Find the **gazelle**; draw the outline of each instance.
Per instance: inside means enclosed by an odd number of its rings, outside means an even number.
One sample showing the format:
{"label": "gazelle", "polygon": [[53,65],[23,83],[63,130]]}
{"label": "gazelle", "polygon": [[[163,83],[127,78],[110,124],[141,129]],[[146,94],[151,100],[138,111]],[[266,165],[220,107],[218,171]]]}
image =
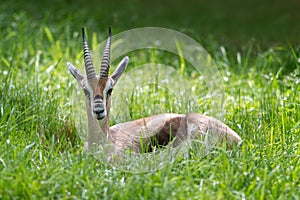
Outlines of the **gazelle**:
{"label": "gazelle", "polygon": [[[112,147],[111,152],[121,151],[129,149],[141,154],[142,144],[148,146],[147,150],[150,151],[156,146],[164,146],[170,144],[174,147],[178,146],[184,141],[191,139],[204,139],[204,142],[212,142],[213,145],[219,142],[225,142],[228,147],[241,142],[240,136],[225,124],[214,118],[204,115],[195,113],[183,114],[165,113],[115,125],[110,128],[110,111],[112,91],[118,80],[126,68],[129,60],[127,56],[121,61],[114,72],[109,77],[110,59],[111,31],[109,27],[109,33],[100,68],[100,74],[96,75],[87,41],[85,35],[84,28],[82,28],[84,58],[86,77],[82,74],[68,61],[68,68],[71,73],[79,83],[85,94],[86,111],[88,122],[86,148],[91,151],[96,148],[101,144],[110,144]],[[209,141],[205,141],[208,135]]]}

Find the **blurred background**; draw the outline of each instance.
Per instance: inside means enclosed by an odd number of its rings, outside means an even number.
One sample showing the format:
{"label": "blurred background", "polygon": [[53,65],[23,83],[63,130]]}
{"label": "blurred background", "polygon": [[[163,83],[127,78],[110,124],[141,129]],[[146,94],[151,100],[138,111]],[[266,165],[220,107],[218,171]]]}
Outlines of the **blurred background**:
{"label": "blurred background", "polygon": [[[296,43],[300,41],[300,16],[299,12],[300,8],[300,1],[296,0],[248,0],[244,1],[238,0],[228,0],[224,1],[214,0],[178,0],[174,1],[170,0],[148,0],[144,1],[132,0],[125,1],[119,0],[108,1],[106,0],[92,0],[88,1],[76,0],[69,0],[65,1],[53,0],[33,1],[35,0],[21,1],[14,0],[10,1],[2,2],[0,6],[0,20],[1,32],[16,21],[16,17],[20,18],[25,17],[33,22],[29,24],[28,29],[38,29],[38,26],[45,21],[54,34],[63,34],[62,25],[69,28],[71,32],[79,31],[83,25],[89,30],[99,33],[106,32],[108,26],[112,26],[114,33],[138,27],[151,26],[155,26],[169,28],[183,32],[188,35],[203,43],[209,38],[209,40],[213,39],[226,46],[241,47],[248,42],[253,39],[263,46],[275,45],[289,42]],[[22,23],[21,19],[18,23]]]}

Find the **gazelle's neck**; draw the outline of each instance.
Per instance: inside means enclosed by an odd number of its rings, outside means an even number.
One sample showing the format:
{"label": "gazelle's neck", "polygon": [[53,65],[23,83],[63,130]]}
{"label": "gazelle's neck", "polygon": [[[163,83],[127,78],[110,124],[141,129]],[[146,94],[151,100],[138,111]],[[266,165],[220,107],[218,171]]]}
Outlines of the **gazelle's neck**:
{"label": "gazelle's neck", "polygon": [[100,145],[106,144],[109,143],[109,139],[108,138],[110,121],[109,108],[107,111],[107,115],[104,119],[100,120],[95,119],[92,115],[91,109],[91,105],[90,101],[86,100],[86,112],[88,120],[87,137],[87,144],[86,148],[91,151],[92,151]]}

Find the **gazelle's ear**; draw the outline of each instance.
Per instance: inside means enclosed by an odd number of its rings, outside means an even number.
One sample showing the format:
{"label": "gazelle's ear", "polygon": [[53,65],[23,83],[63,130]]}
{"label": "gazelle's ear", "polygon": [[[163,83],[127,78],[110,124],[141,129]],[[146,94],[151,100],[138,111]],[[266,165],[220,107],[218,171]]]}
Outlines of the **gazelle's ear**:
{"label": "gazelle's ear", "polygon": [[121,60],[123,61],[121,61],[116,69],[111,76],[111,77],[114,81],[115,83],[113,84],[117,84],[116,83],[126,68],[129,60],[129,59],[126,55],[126,57]]}
{"label": "gazelle's ear", "polygon": [[84,76],[80,73],[78,69],[69,62],[67,62],[67,65],[70,72],[73,76],[79,83],[81,86],[81,83],[84,78]]}

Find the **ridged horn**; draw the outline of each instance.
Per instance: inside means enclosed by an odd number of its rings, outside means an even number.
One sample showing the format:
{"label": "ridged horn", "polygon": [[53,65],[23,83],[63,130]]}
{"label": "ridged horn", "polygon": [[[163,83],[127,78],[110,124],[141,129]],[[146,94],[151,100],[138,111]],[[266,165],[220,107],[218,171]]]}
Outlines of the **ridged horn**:
{"label": "ridged horn", "polygon": [[89,48],[86,40],[84,28],[82,28],[83,47],[84,55],[84,60],[86,72],[87,78],[88,80],[96,78],[95,70],[93,65],[91,56]]}
{"label": "ridged horn", "polygon": [[105,47],[102,59],[100,71],[100,78],[108,78],[108,76],[110,65],[110,56],[111,40],[111,29],[109,26],[109,30],[107,42]]}

